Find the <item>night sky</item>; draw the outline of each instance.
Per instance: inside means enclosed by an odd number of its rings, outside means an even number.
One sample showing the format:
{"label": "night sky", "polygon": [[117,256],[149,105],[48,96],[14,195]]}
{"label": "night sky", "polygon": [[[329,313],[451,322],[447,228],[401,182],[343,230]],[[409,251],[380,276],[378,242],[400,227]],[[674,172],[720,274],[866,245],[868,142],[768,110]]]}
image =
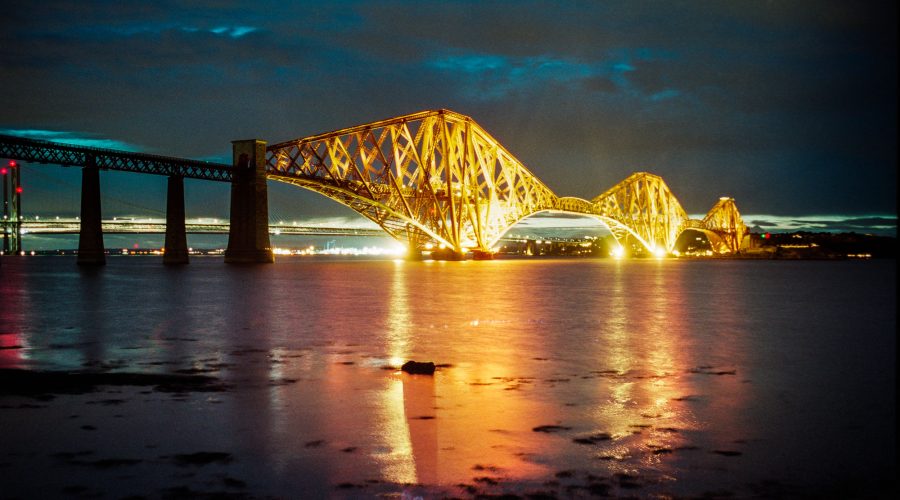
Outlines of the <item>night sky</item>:
{"label": "night sky", "polygon": [[[0,133],[228,162],[232,139],[260,138],[272,143],[426,109],[448,108],[472,117],[559,195],[592,198],[637,170],[661,174],[689,214],[704,214],[721,195],[734,196],[741,211],[760,226],[779,218],[847,224],[884,225],[878,216],[896,220],[897,128],[897,11],[892,2],[774,1],[718,2],[401,2],[272,2],[79,1],[3,2],[4,23],[0,35]],[[77,213],[79,170],[33,165],[23,170],[28,196],[23,207],[29,213]],[[163,211],[165,204],[165,178],[104,172],[104,215]],[[270,187],[273,217],[307,218],[354,215],[346,208],[315,194],[282,185]],[[228,215],[228,186],[188,182],[188,217]]]}

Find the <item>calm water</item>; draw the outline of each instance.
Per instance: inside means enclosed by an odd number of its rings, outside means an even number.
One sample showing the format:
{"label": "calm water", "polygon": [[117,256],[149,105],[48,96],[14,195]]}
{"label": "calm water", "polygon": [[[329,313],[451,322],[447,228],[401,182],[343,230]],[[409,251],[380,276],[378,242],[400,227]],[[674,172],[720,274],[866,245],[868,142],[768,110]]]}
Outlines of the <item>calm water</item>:
{"label": "calm water", "polygon": [[[190,369],[222,378],[232,389],[217,393],[167,394],[143,388],[111,388],[95,394],[59,396],[50,401],[0,395],[0,496],[56,496],[62,493],[157,496],[176,493],[219,492],[284,497],[396,494],[434,496],[505,492],[582,496],[599,492],[615,495],[686,495],[878,497],[895,473],[896,262],[518,260],[483,262],[401,262],[283,258],[273,265],[234,268],[212,258],[195,258],[187,268],[167,269],[155,258],[111,258],[105,269],[85,271],[68,258],[5,258],[0,269],[0,367],[168,372]],[[412,376],[388,369],[410,359],[448,364],[433,376]],[[180,466],[170,457],[202,451],[228,453],[230,458],[205,465]]]}

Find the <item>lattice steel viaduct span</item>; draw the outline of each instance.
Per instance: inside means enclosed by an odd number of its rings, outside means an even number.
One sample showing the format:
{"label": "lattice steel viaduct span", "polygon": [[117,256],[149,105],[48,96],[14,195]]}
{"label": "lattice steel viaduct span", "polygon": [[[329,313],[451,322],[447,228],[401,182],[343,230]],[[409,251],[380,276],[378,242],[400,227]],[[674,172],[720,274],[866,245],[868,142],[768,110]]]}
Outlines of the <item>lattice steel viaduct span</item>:
{"label": "lattice steel viaduct span", "polygon": [[412,252],[439,246],[456,258],[471,250],[476,257],[490,256],[493,245],[517,222],[540,211],[564,212],[592,216],[607,225],[621,246],[636,244],[655,254],[671,252],[678,237],[685,229],[703,232],[717,253],[737,253],[747,232],[732,198],[721,197],[703,219],[691,219],[660,176],[637,172],[591,200],[557,196],[497,141],[469,117],[445,109],[421,112],[266,146],[264,140],[233,141],[234,166],[117,151],[61,145],[50,142],[0,136],[0,157],[83,167],[80,261],[102,260],[102,232],[100,228],[99,169],[122,170],[169,176],[167,215],[166,257],[173,263],[188,260],[184,226],[183,177],[232,182],[230,234],[226,262],[264,262],[273,260],[267,231],[268,219],[266,179],[272,179],[316,191],[345,205],[375,222],[393,237],[406,242]]}

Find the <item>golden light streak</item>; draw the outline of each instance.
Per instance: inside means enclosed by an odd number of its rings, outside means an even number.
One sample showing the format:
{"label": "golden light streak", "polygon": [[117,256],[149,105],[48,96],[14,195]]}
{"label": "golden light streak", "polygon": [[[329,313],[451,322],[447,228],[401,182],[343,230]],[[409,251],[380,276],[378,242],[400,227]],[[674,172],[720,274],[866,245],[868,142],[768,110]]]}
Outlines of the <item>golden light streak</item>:
{"label": "golden light streak", "polygon": [[[386,479],[399,483],[417,483],[416,461],[404,403],[404,383],[399,373],[391,380],[388,388],[382,392],[380,426],[383,431],[383,436],[389,448],[388,452],[380,457],[384,463]],[[387,342],[391,365],[398,367],[408,360],[410,316],[405,274],[407,263],[400,261],[394,263],[394,275],[391,283],[388,316],[388,333]]]}
{"label": "golden light streak", "polygon": [[385,479],[401,484],[417,482],[416,466],[409,426],[404,406],[404,383],[400,378],[391,381],[388,389],[384,390],[382,405],[383,413],[378,423],[383,433],[384,441],[390,446],[390,451],[379,457],[384,463],[384,473]]}

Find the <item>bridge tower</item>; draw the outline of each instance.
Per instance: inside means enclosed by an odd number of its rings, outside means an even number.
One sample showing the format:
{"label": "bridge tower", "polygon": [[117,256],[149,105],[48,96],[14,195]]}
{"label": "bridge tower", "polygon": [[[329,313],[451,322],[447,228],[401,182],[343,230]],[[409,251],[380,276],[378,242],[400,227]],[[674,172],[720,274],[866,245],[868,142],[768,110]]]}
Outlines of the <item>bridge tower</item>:
{"label": "bridge tower", "polygon": [[225,256],[225,263],[273,263],[274,259],[269,237],[266,168],[266,141],[252,139],[233,141],[233,165],[229,238]]}
{"label": "bridge tower", "polygon": [[3,194],[2,218],[3,228],[3,255],[18,255],[21,251],[21,223],[22,219],[21,204],[22,193],[21,180],[21,165],[11,159],[7,165],[0,167],[0,172]]}

